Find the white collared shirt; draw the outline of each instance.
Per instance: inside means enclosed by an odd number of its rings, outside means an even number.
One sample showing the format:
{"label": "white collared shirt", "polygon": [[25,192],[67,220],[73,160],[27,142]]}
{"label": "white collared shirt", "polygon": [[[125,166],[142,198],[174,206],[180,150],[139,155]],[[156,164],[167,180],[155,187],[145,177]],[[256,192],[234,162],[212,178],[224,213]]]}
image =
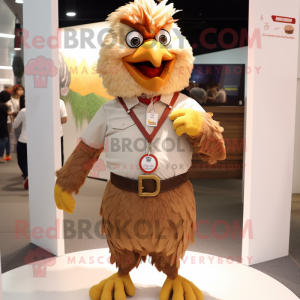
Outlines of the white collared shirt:
{"label": "white collared shirt", "polygon": [[21,109],[13,123],[12,128],[15,129],[19,127],[22,124],[21,134],[20,135],[18,141],[22,143],[27,143],[27,139],[26,122],[26,108],[22,108],[24,109]]}
{"label": "white collared shirt", "polygon": [[[6,102],[7,107],[8,105],[8,111],[11,112],[17,112],[18,114],[20,107],[20,100],[18,99],[11,98],[8,102]],[[8,114],[7,123],[11,123],[11,116],[9,115]]]}
{"label": "white collared shirt", "polygon": [[[118,175],[133,179],[138,179],[138,176],[144,174],[139,165],[140,158],[147,153],[148,146],[148,142],[123,107],[117,98],[102,105],[84,132],[81,137],[84,142],[91,147],[97,149],[104,147],[107,167],[110,171]],[[165,121],[157,133],[151,144],[151,154],[155,155],[158,161],[158,168],[152,173],[158,176],[161,180],[170,178],[187,172],[191,165],[193,150],[187,135],[177,136],[173,126],[173,122],[167,117]],[[147,130],[150,135],[154,128],[146,125],[146,116],[148,106],[140,102],[137,97],[123,99],[129,109],[133,109],[138,118]],[[204,113],[204,109],[194,100],[183,94],[179,94],[178,98],[173,106],[172,111],[181,108],[189,108]],[[161,100],[155,103],[155,109],[159,119],[166,107],[170,102],[174,94],[170,95],[161,96]]]}

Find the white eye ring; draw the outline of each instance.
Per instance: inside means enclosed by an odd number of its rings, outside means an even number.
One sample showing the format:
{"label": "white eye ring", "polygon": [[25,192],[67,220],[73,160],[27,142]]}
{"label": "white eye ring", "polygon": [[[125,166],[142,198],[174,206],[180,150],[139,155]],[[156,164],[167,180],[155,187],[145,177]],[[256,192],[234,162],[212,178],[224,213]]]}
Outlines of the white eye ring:
{"label": "white eye ring", "polygon": [[166,46],[171,42],[171,37],[168,31],[164,29],[162,29],[155,37],[155,39],[163,45]]}
{"label": "white eye ring", "polygon": [[127,45],[131,48],[136,48],[142,45],[144,40],[142,34],[137,31],[130,31],[126,36],[126,41]]}

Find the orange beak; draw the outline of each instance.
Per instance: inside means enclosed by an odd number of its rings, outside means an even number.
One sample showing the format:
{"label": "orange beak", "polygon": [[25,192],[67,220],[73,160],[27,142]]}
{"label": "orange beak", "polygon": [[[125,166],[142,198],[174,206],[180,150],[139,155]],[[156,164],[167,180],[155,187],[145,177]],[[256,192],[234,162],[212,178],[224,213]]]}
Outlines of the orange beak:
{"label": "orange beak", "polygon": [[134,78],[136,82],[144,88],[151,91],[157,92],[163,88],[167,83],[172,73],[176,60],[176,55],[169,52],[162,44],[155,40],[151,39],[146,41],[132,54],[128,56],[122,58],[124,64],[130,75]]}

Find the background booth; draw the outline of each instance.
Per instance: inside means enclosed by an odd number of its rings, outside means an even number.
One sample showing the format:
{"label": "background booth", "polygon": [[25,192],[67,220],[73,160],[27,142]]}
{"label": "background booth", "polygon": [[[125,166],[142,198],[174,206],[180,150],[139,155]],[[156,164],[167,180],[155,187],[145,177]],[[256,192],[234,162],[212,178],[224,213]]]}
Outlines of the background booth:
{"label": "background booth", "polygon": [[[190,178],[207,179],[215,178],[230,179],[243,179],[244,161],[245,132],[244,129],[245,120],[244,113],[244,109],[246,104],[247,90],[247,78],[249,71],[248,69],[242,71],[241,70],[244,84],[243,88],[244,94],[240,100],[241,102],[234,105],[230,105],[230,102],[225,105],[208,105],[203,106],[206,111],[214,113],[214,118],[219,121],[224,128],[224,132],[223,136],[225,141],[227,150],[226,159],[215,166],[209,167],[207,163],[202,162],[199,158],[197,154],[194,154],[192,167],[190,171]],[[244,47],[242,48],[238,48],[225,50],[208,54],[199,55],[195,57],[194,65],[203,64],[229,64],[234,65],[247,66],[248,51],[248,47]]]}

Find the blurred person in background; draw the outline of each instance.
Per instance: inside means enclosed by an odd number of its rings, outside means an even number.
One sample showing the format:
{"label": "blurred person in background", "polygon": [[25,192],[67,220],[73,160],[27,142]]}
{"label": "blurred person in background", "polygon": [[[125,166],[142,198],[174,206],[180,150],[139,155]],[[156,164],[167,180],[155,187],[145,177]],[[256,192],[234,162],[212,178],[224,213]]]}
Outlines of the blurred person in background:
{"label": "blurred person in background", "polygon": [[21,133],[18,140],[17,147],[17,154],[18,164],[23,174],[24,180],[23,184],[25,189],[28,189],[28,172],[27,151],[27,143],[26,122],[26,116],[25,99],[25,95],[21,95],[19,103],[21,109],[18,114],[13,123],[13,129],[17,128],[21,125]]}
{"label": "blurred person in background", "polygon": [[[8,91],[4,90],[0,93],[0,162],[2,163],[7,162],[5,158],[8,157],[10,157],[10,146],[9,133],[8,129],[7,120],[9,116],[9,108],[6,104],[7,102],[11,97],[10,93]],[[6,151],[6,157],[4,155],[4,151]]]}
{"label": "blurred person in background", "polygon": [[190,90],[190,97],[197,101],[198,103],[202,105],[202,104],[206,104],[207,97],[207,93],[203,88],[197,87],[195,87]]}
{"label": "blurred person in background", "polygon": [[[24,94],[25,90],[23,86],[18,84],[13,87],[12,98],[9,100],[7,104],[8,104],[10,108],[10,112],[13,112],[8,120],[8,124],[13,124],[14,120],[18,114],[20,110],[20,96]],[[18,140],[21,133],[21,128],[15,127],[14,133],[15,133],[16,140]],[[11,159],[6,159],[9,160]]]}
{"label": "blurred person in background", "polygon": [[13,88],[12,85],[4,85],[4,90],[10,93],[11,96]]}
{"label": "blurred person in background", "polygon": [[6,154],[10,155],[9,135],[8,131],[7,120],[9,112],[8,111],[9,109],[6,103],[10,98],[10,94],[9,92],[4,90],[0,94],[0,163],[5,163],[6,161],[3,156],[4,156],[4,152],[6,149]]}
{"label": "blurred person in background", "polygon": [[25,90],[23,86],[18,84],[13,87],[12,96],[9,102],[7,103],[12,107],[13,115],[12,113],[14,119],[20,111],[20,98],[25,92]]}
{"label": "blurred person in background", "polygon": [[189,86],[185,88],[185,89],[181,91],[181,93],[186,95],[186,96],[190,97],[190,93],[191,89],[198,86],[198,83],[195,81],[189,81]]}
{"label": "blurred person in background", "polygon": [[20,112],[24,107],[25,109],[25,95],[23,94],[20,98]]}

